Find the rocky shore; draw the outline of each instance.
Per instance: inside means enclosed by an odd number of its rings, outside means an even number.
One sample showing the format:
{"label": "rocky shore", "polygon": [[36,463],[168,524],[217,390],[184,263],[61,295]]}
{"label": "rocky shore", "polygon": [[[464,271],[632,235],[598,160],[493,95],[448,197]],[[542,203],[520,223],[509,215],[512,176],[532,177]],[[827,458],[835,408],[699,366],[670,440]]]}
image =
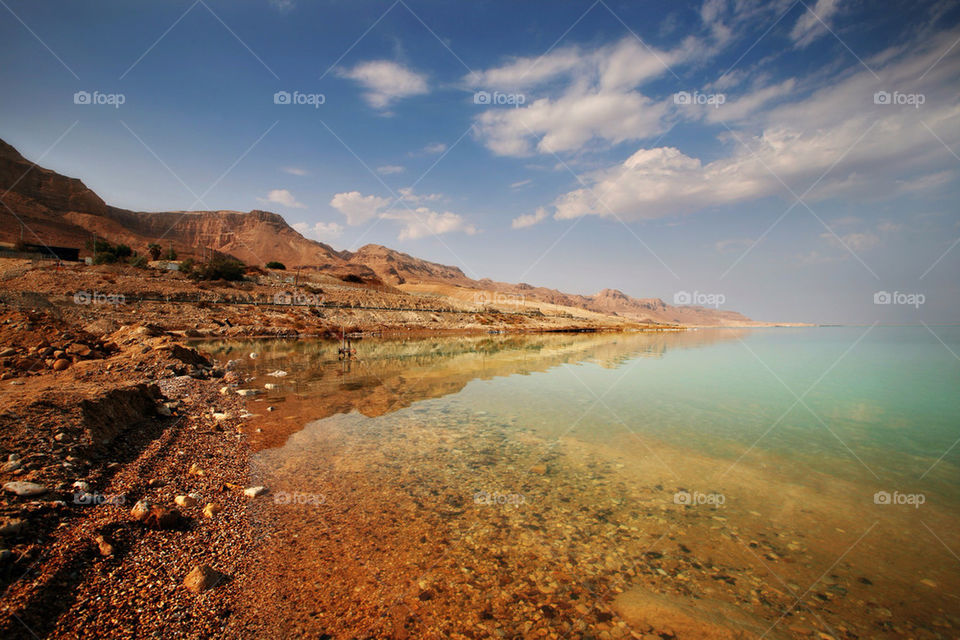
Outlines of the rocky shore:
{"label": "rocky shore", "polygon": [[3,608],[0,612],[0,637],[205,637],[217,635],[239,605],[239,584],[257,542],[243,514],[262,492],[247,486],[248,452],[244,434],[250,417],[236,392],[238,374],[216,367],[179,338],[152,324],[131,324],[105,335],[87,331],[48,312],[4,306],[0,311],[0,581]]}

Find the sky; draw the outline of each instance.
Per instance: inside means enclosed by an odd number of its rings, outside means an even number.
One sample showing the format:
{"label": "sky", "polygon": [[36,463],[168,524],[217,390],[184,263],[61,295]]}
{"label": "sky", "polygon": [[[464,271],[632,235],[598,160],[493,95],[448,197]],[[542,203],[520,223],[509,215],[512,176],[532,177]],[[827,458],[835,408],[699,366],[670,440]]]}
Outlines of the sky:
{"label": "sky", "polygon": [[373,242],[461,269],[470,277],[547,286],[585,295],[612,287],[633,296],[716,305],[762,320],[831,323],[957,323],[960,312],[960,2],[868,2],[850,0],[510,2],[319,0],[173,0],[165,2],[0,0],[0,136],[32,161],[82,180],[110,204],[139,211],[230,209],[275,211],[305,235],[345,250]]}

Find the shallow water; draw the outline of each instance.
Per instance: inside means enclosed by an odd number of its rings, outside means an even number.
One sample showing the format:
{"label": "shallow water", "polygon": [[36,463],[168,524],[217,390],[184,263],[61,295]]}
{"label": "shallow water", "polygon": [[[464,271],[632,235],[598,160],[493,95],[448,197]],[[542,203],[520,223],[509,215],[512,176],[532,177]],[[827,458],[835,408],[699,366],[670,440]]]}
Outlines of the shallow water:
{"label": "shallow water", "polygon": [[263,623],[276,630],[350,637],[803,637],[957,637],[960,590],[960,472],[960,359],[960,331],[954,327],[854,327],[762,330],[707,330],[665,334],[506,336],[360,341],[355,361],[337,361],[335,342],[279,341],[206,345],[219,359],[240,358],[248,389],[277,385],[250,401],[249,437],[258,448],[250,480],[270,485],[274,499],[261,501],[252,516],[278,531],[258,586],[289,602],[289,609]]}

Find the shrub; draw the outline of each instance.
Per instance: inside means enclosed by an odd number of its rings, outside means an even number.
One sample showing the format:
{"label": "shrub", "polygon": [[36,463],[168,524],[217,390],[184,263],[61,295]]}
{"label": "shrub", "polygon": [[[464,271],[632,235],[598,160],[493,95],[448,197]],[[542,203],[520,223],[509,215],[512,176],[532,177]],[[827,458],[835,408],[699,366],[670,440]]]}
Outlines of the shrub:
{"label": "shrub", "polygon": [[139,268],[147,268],[148,264],[148,261],[146,257],[142,255],[136,255],[131,257],[128,261],[130,265]]}
{"label": "shrub", "polygon": [[192,269],[192,276],[199,280],[220,280],[235,281],[242,280],[244,275],[245,265],[241,262],[237,260],[228,258],[215,258]]}
{"label": "shrub", "polygon": [[278,261],[268,261],[265,266],[267,269],[271,269],[286,270],[286,268],[284,264]]}
{"label": "shrub", "polygon": [[152,260],[159,260],[162,253],[162,248],[159,244],[155,243],[150,243],[147,248]]}
{"label": "shrub", "polygon": [[173,261],[177,260],[177,253],[172,246],[171,246],[165,254],[164,257],[167,260]]}

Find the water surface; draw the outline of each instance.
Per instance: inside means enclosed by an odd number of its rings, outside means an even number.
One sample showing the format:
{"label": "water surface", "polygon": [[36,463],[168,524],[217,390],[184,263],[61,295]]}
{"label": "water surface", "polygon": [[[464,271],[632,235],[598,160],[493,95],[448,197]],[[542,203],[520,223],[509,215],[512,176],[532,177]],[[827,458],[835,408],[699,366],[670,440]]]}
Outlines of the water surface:
{"label": "water surface", "polygon": [[240,358],[249,389],[273,386],[248,404],[256,415],[247,431],[259,450],[252,474],[275,492],[255,515],[275,527],[280,538],[261,583],[291,603],[291,611],[269,622],[287,632],[326,633],[340,637],[787,637],[827,634],[833,637],[956,637],[960,568],[957,508],[960,504],[960,360],[960,331],[955,327],[853,327],[763,330],[711,330],[658,334],[483,336],[436,339],[366,339],[352,362],[337,360],[335,342],[277,341],[207,345],[219,359]]}

